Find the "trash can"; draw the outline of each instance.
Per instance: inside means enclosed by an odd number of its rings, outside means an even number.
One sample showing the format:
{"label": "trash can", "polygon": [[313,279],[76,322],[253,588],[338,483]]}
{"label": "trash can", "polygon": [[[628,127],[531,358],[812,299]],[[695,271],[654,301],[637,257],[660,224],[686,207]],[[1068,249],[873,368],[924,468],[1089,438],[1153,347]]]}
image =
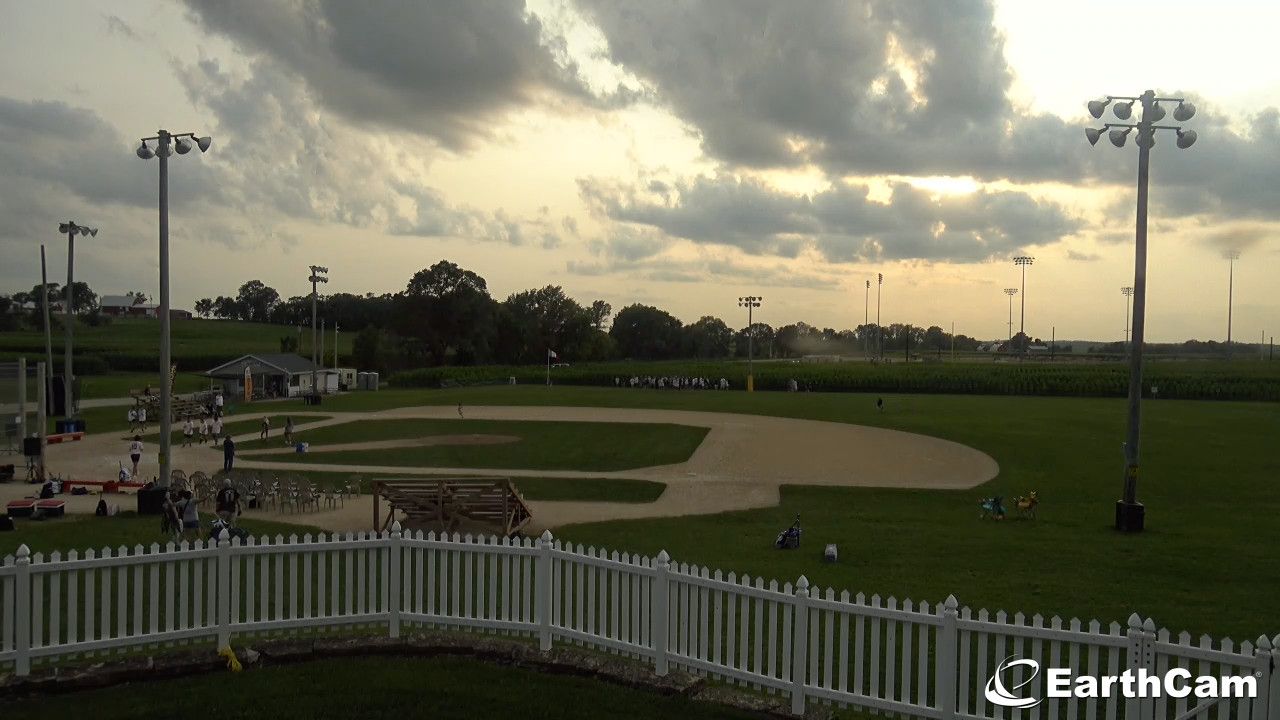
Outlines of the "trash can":
{"label": "trash can", "polygon": [[65,419],[55,421],[55,434],[62,434],[74,432],[74,421]]}

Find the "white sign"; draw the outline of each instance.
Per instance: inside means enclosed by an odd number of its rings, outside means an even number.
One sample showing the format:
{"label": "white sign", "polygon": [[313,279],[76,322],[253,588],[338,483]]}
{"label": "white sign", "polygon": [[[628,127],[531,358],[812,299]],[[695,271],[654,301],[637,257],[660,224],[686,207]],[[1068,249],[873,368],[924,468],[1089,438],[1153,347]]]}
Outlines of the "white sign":
{"label": "white sign", "polygon": [[[1142,667],[1135,673],[1128,669],[1119,675],[1075,676],[1071,668],[1048,668],[1045,679],[1046,697],[1023,696],[1018,691],[1032,683],[1041,671],[1040,663],[1031,659],[1016,659],[1011,656],[999,664],[985,686],[984,694],[988,701],[999,706],[1023,709],[1035,707],[1046,698],[1070,698],[1089,699],[1118,697],[1143,699],[1165,697],[1178,698],[1195,697],[1201,699],[1232,698],[1255,698],[1257,694],[1257,676],[1194,676],[1186,668],[1172,668],[1162,674],[1152,674]],[[1027,668],[1024,678],[1011,687],[1006,686],[1005,674],[1016,668]]]}

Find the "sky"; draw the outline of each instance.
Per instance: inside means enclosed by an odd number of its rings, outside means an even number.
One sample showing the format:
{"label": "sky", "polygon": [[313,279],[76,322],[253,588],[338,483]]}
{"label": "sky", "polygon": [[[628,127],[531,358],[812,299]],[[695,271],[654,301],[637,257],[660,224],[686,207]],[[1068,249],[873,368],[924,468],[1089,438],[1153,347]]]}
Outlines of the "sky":
{"label": "sky", "polygon": [[[495,298],[554,283],[583,303],[655,304],[687,322],[712,314],[739,328],[747,323],[738,296],[763,296],[758,321],[850,328],[879,313],[882,322],[936,325],[987,340],[1006,336],[1013,286],[1013,325],[1037,337],[1120,340],[1127,320],[1121,286],[1133,285],[1136,146],[1088,145],[1086,101],[1148,90],[1194,102],[1197,144],[1181,151],[1168,130],[1158,135],[1151,160],[1147,336],[1152,342],[1226,337],[1230,249],[1241,252],[1234,269],[1233,339],[1251,342],[1280,328],[1280,82],[1271,30],[1280,25],[1280,3],[887,1],[782,3],[759,0],[480,0],[472,2],[301,0],[0,1],[0,293],[29,289],[39,281],[39,246],[46,244],[52,281],[65,282],[67,243],[56,227],[69,219],[101,230],[76,244],[75,275],[101,294],[157,293],[157,161],[136,158],[139,139],[162,129],[213,136],[213,148],[170,160],[171,288],[176,308],[259,278],[286,297],[308,293],[308,264],[328,266],[332,292],[398,292],[414,272],[445,258],[483,275]],[[1023,286],[1015,255],[1035,256]]]}

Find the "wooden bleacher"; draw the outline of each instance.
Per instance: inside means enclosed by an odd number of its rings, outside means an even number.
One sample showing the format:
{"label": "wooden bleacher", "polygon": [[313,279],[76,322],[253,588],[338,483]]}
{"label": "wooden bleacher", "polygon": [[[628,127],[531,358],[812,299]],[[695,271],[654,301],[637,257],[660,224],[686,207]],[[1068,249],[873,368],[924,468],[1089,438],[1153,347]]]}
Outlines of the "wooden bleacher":
{"label": "wooden bleacher", "polygon": [[[531,511],[516,487],[508,477],[453,477],[448,478],[375,480],[372,484],[375,530],[386,530],[392,525],[398,512],[404,516],[404,527],[441,532],[454,532],[465,526],[480,526],[509,537],[518,533],[532,518]],[[383,497],[392,508],[385,521],[380,521],[381,501]]]}

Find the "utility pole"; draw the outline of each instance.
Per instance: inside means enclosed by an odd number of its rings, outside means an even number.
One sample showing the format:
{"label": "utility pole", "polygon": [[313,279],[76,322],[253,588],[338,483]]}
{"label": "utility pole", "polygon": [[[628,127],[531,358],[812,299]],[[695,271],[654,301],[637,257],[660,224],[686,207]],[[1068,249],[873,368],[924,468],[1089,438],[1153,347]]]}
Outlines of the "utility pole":
{"label": "utility pole", "polygon": [[869,295],[870,281],[866,279],[865,284],[864,309],[864,360],[869,360],[869,353],[868,344],[869,338],[866,336],[865,327],[869,322]]}
{"label": "utility pole", "polygon": [[41,244],[42,294],[42,300],[46,350],[45,369],[40,371],[42,391],[40,395],[41,401],[41,413],[48,413],[46,404],[52,396],[52,388],[51,379],[53,364],[53,358],[51,342],[51,317],[48,290],[47,272],[45,258],[45,247]]}
{"label": "utility pole", "polygon": [[1129,343],[1130,304],[1130,299],[1134,292],[1133,286],[1125,286],[1120,289],[1126,300],[1125,327],[1125,336],[1123,349],[1127,355]]}
{"label": "utility pole", "polygon": [[74,251],[74,240],[76,235],[96,236],[98,229],[81,226],[72,221],[59,224],[59,231],[67,234],[68,244],[67,284],[64,290],[65,338],[64,379],[64,418],[71,418],[73,414],[73,343],[74,307],[75,303],[73,277]]}
{"label": "utility pole", "polygon": [[748,325],[747,329],[748,343],[748,363],[747,392],[754,392],[753,366],[753,337],[754,333],[753,324],[753,310],[761,305],[762,297],[754,296],[744,296],[739,298],[739,306],[748,308]]}
{"label": "utility pole", "polygon": [[318,347],[317,338],[317,313],[318,283],[327,283],[328,268],[313,265],[308,267],[311,272],[309,279],[313,286],[312,293],[312,360],[313,364],[311,394],[318,400],[319,395],[318,384],[318,363],[320,359],[315,355]]}
{"label": "utility pole", "polygon": [[955,359],[955,336],[954,321],[951,324],[951,333],[950,352],[952,363]]}
{"label": "utility pole", "polygon": [[883,348],[881,322],[881,290],[883,283],[883,274],[878,272],[877,303],[877,328],[876,332],[877,340],[877,355],[880,360],[883,360]]}
{"label": "utility pole", "polygon": [[1233,285],[1233,277],[1234,261],[1240,257],[1239,251],[1233,249],[1227,252],[1226,256],[1229,261],[1229,289],[1228,320],[1226,346],[1227,359],[1230,360],[1232,356],[1231,340],[1232,332]]}

